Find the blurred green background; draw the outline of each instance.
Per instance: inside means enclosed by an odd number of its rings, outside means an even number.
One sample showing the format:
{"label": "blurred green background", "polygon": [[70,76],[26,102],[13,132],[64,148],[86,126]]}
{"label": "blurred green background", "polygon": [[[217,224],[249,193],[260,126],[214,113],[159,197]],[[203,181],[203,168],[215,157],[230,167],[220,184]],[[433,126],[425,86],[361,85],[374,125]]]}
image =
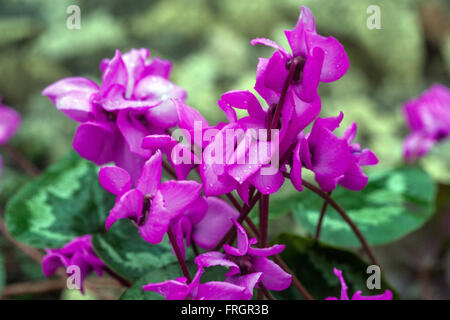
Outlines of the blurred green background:
{"label": "blurred green background", "polygon": [[[254,84],[257,57],[271,55],[271,49],[250,46],[250,39],[257,37],[268,37],[288,46],[282,30],[294,27],[302,4],[308,6],[314,14],[319,33],[336,37],[344,44],[351,62],[349,72],[338,82],[321,85],[322,115],[335,115],[342,109],[345,115],[343,128],[355,120],[359,125],[357,141],[374,150],[380,159],[379,167],[391,167],[402,162],[401,152],[402,140],[407,133],[401,109],[402,101],[419,94],[433,83],[438,82],[449,85],[450,59],[450,35],[449,2],[444,0],[360,0],[356,1],[310,0],[157,0],[147,1],[5,0],[0,0],[0,92],[4,103],[19,110],[23,118],[21,129],[11,143],[42,170],[69,152],[76,125],[64,116],[40,93],[45,86],[63,77],[83,76],[100,81],[99,63],[103,57],[112,57],[116,48],[124,52],[132,48],[149,47],[152,55],[173,61],[172,81],[188,90],[188,104],[199,109],[213,123],[225,119],[216,102],[223,92],[233,89],[251,89]],[[448,235],[441,228],[450,229],[450,221],[443,225],[442,220],[448,206],[448,193],[444,193],[443,212],[419,231],[393,245],[377,249],[392,271],[388,277],[404,298],[450,298],[450,251],[441,248],[448,248]],[[450,142],[436,146],[420,163],[441,185],[450,184]],[[11,250],[7,256],[8,282],[41,277],[39,268]],[[1,180],[0,207],[29,178],[6,157],[6,164]],[[81,8],[81,30],[70,30],[66,27],[67,7],[74,4]],[[369,30],[366,25],[368,5],[377,4],[381,9],[381,29]]]}

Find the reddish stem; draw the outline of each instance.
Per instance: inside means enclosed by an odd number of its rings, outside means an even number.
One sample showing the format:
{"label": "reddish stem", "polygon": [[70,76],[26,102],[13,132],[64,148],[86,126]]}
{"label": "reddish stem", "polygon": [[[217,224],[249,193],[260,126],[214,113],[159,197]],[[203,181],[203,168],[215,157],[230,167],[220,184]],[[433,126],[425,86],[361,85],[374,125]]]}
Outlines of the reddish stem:
{"label": "reddish stem", "polygon": [[171,228],[169,227],[167,234],[168,233],[169,240],[174,250],[179,264],[185,278],[187,279],[187,280],[189,284],[192,280],[189,273],[185,260],[177,243],[176,238]]}

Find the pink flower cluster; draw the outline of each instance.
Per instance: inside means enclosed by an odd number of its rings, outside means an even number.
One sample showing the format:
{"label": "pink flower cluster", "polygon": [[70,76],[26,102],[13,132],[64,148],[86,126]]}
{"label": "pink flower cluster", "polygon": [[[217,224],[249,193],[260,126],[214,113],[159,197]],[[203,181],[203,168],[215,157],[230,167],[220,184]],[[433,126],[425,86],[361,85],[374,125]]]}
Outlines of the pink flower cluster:
{"label": "pink flower cluster", "polygon": [[[119,219],[129,219],[134,222],[140,235],[150,244],[159,244],[167,233],[181,266],[185,265],[186,247],[194,244],[205,251],[194,258],[198,270],[192,280],[189,276],[143,286],[144,290],[156,291],[170,299],[252,299],[254,287],[269,290],[284,290],[291,285],[291,275],[269,258],[283,251],[284,245],[266,246],[266,241],[260,241],[260,247],[254,247],[259,241],[255,238],[249,239],[243,225],[242,207],[231,207],[223,198],[235,191],[240,195],[244,209],[259,196],[267,196],[278,191],[287,176],[297,190],[302,191],[302,169],[311,170],[322,190],[327,192],[336,188],[337,184],[352,190],[362,190],[368,179],[360,167],[376,164],[378,160],[371,150],[361,148],[354,140],[356,133],[356,124],[351,124],[341,138],[334,133],[343,119],[343,114],[329,118],[318,118],[322,105],[317,90],[320,82],[332,82],[341,78],[350,66],[344,47],[334,38],[321,36],[317,33],[313,16],[307,7],[303,7],[296,26],[285,33],[290,46],[290,52],[269,39],[254,39],[251,44],[262,44],[275,48],[271,58],[260,58],[256,74],[255,90],[266,103],[261,104],[256,96],[249,91],[235,90],[223,94],[217,103],[229,121],[211,126],[198,111],[185,103],[186,92],[169,80],[171,62],[151,57],[147,49],[132,50],[124,54],[117,50],[114,58],[101,61],[102,83],[98,84],[88,79],[77,77],[63,79],[47,87],[43,92],[63,114],[80,123],[73,140],[73,147],[81,156],[100,165],[109,164],[101,168],[99,178],[103,188],[116,196],[116,202],[106,221],[107,230]],[[44,266],[47,275],[58,265],[80,261],[84,270],[98,271],[98,263],[86,247],[69,244],[60,251],[50,251]],[[170,133],[176,128],[184,130],[193,146],[180,148],[187,158],[200,160],[176,164],[172,156],[175,149],[180,150],[178,141]],[[223,266],[228,268],[225,281],[199,282],[204,270],[213,266]],[[231,142],[233,146],[231,153],[217,147],[224,142],[226,130],[239,130],[243,134]],[[212,130],[213,136],[202,142],[191,141],[198,122],[205,129]],[[255,164],[247,161],[261,145],[268,145],[270,152]],[[237,232],[237,248],[220,241],[231,231]],[[248,134],[253,130],[266,131],[265,139]],[[274,155],[279,156],[279,167],[269,171]],[[172,180],[162,181],[162,168],[172,175]],[[235,158],[243,161],[214,161],[220,152],[223,159]],[[246,110],[247,116],[238,118],[235,109]],[[190,180],[191,173],[197,173],[200,180]],[[72,247],[83,252],[80,256],[72,251]],[[311,124],[313,129],[308,133],[303,130]],[[276,131],[278,139],[272,139],[272,130]],[[202,150],[201,159],[195,149]]]}

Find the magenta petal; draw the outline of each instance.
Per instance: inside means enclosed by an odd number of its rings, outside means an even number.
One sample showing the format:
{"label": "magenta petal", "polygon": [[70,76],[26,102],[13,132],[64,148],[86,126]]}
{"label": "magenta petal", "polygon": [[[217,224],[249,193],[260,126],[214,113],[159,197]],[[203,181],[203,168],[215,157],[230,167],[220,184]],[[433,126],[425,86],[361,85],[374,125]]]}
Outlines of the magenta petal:
{"label": "magenta petal", "polygon": [[[225,194],[234,190],[239,184],[237,181],[227,174],[218,175],[214,170],[214,164],[208,163],[208,161],[203,160],[199,167],[199,171],[203,184],[205,196],[212,196]],[[212,144],[209,144],[205,150],[208,150]]]}
{"label": "magenta petal", "polygon": [[227,259],[225,254],[214,251],[210,251],[212,252],[207,252],[196,257],[195,262],[197,266],[204,268],[208,268],[214,266],[221,266],[229,268],[229,270],[225,276],[231,276],[239,274],[240,270],[239,266],[235,263]]}
{"label": "magenta petal", "polygon": [[257,65],[256,82],[254,88],[266,102],[270,105],[278,102],[280,94],[272,89],[266,87],[265,83],[267,64],[268,66],[269,59],[263,58],[259,58],[258,67]]}
{"label": "magenta petal", "polygon": [[107,166],[109,167],[104,167],[100,169],[99,174],[99,180],[102,187],[107,191],[117,196],[119,196],[131,189],[131,178],[127,171],[121,168],[112,166]]}
{"label": "magenta petal", "polygon": [[190,131],[194,131],[194,125],[196,121],[204,128],[209,128],[209,124],[205,118],[203,117],[199,111],[187,105],[183,102],[179,100],[173,100],[178,115],[179,121],[179,128],[186,129]]}
{"label": "magenta petal", "polygon": [[92,93],[97,92],[99,88],[97,84],[93,81],[89,79],[81,77],[68,77],[60,80],[46,87],[42,92],[43,95],[46,96],[55,104],[58,97],[68,94],[72,92],[81,92]]}
{"label": "magenta petal", "polygon": [[102,84],[100,90],[100,94],[103,96],[105,92],[109,90],[112,85],[119,85],[126,89],[128,81],[128,72],[119,50],[116,50],[115,55],[111,60],[103,73],[102,80]]}
{"label": "magenta petal", "polygon": [[300,152],[301,142],[299,141],[296,146],[293,152],[293,164],[290,173],[290,177],[292,184],[298,191],[302,191],[303,190],[302,183],[302,164],[300,158]]}
{"label": "magenta petal", "polygon": [[242,256],[246,255],[249,247],[249,242],[248,237],[244,228],[234,219],[232,220],[236,227],[237,231],[237,248],[231,246],[227,244],[224,244],[223,247],[224,250],[227,254],[237,256]]}
{"label": "magenta petal", "polygon": [[157,57],[154,57],[150,65],[146,67],[144,74],[141,76],[145,76],[149,74],[162,77],[168,79],[171,71],[172,65],[171,61],[161,59]]}
{"label": "magenta petal", "polygon": [[247,296],[246,295],[245,300],[249,300],[252,298],[254,289],[260,280],[262,276],[262,272],[255,272],[253,273],[252,273],[240,276],[227,277],[226,281],[233,284],[246,288],[246,292]]}
{"label": "magenta petal", "polygon": [[91,98],[94,93],[98,92],[99,89],[96,83],[88,79],[80,77],[70,77],[58,81],[47,87],[43,90],[42,94],[46,96],[55,104],[56,108],[65,114],[74,121],[83,122],[88,121],[90,116],[93,112],[93,105],[91,102]]}
{"label": "magenta petal", "polygon": [[272,194],[276,192],[280,189],[284,182],[284,176],[278,169],[275,174],[264,174],[261,170],[265,168],[268,169],[271,165],[266,165],[260,170],[254,174],[248,179],[250,183],[254,185],[258,191],[264,194]]}
{"label": "magenta petal", "polygon": [[312,102],[316,98],[322,67],[324,60],[324,53],[321,48],[315,47],[307,59],[303,71],[303,76],[301,85],[297,91],[299,98],[306,102]]}
{"label": "magenta petal", "polygon": [[238,194],[244,203],[248,205],[250,188],[250,183],[247,181],[238,186],[237,190],[236,188]]}
{"label": "magenta petal", "polygon": [[171,136],[164,134],[160,134],[162,135],[149,135],[145,137],[142,141],[142,147],[146,149],[154,150],[159,149],[164,150],[162,151],[167,152],[168,148],[173,140],[172,140]]}
{"label": "magenta petal", "polygon": [[75,134],[73,141],[73,148],[84,158],[94,162],[99,165],[114,161],[115,157],[116,145],[118,136],[118,132],[113,124],[105,122],[86,122],[79,126]]}
{"label": "magenta petal", "polygon": [[265,119],[265,113],[256,97],[249,91],[243,90],[233,90],[222,94],[221,99],[222,103],[235,108],[241,109],[245,109],[248,111],[249,115],[258,119]]}
{"label": "magenta petal", "polygon": [[315,179],[322,191],[329,192],[333,191],[336,187],[340,178],[342,178],[342,176],[338,177],[325,175],[321,175],[316,173],[315,175]]}
{"label": "magenta petal", "polygon": [[198,223],[194,225],[193,234],[193,238],[199,247],[208,250],[213,249],[226,233],[233,225],[232,219],[237,219],[240,213],[237,211],[224,201],[218,198],[212,197],[208,197],[206,200],[208,204],[208,210],[204,218]]}
{"label": "magenta petal", "polygon": [[285,34],[294,56],[306,56],[307,51],[306,47],[305,38],[306,33],[316,34],[316,30],[314,18],[310,10],[306,7],[302,6],[301,12],[296,25],[293,30],[286,30]]}
{"label": "magenta petal", "polygon": [[143,194],[138,190],[134,189],[129,191],[120,197],[116,202],[107,219],[106,218],[105,228],[108,230],[117,220],[125,218],[130,218],[134,219],[138,224],[142,215],[143,201]]}
{"label": "magenta petal", "polygon": [[285,245],[276,244],[276,245],[266,248],[255,248],[249,247],[248,252],[249,255],[256,256],[261,256],[265,257],[278,254],[282,252],[285,248]]}
{"label": "magenta petal", "polygon": [[165,296],[167,300],[184,300],[188,296],[189,292],[189,287],[187,284],[187,278],[178,278],[174,280],[168,280],[163,282],[144,285],[142,288],[145,291],[153,291]]}
{"label": "magenta petal", "polygon": [[196,300],[243,300],[247,299],[246,288],[229,283],[226,282],[214,281],[199,284],[196,296]]}
{"label": "magenta petal", "polygon": [[147,120],[152,124],[160,128],[166,129],[177,125],[178,121],[178,116],[176,108],[174,102],[174,98],[169,100],[165,100],[161,103],[155,107],[147,109],[145,115]]}
{"label": "magenta petal", "polygon": [[255,258],[253,262],[253,266],[257,272],[262,272],[262,277],[261,281],[268,290],[274,290],[279,291],[287,289],[291,285],[292,276],[284,271],[283,269],[274,262],[264,257],[259,258]]}
{"label": "magenta petal", "polygon": [[180,212],[184,210],[194,202],[200,196],[201,190],[201,184],[194,181],[181,180],[179,181],[167,181],[161,184],[159,188],[159,191],[163,197],[164,207],[172,213]]}
{"label": "magenta petal", "polygon": [[339,180],[339,184],[346,188],[350,190],[357,191],[363,190],[366,185],[367,185],[368,179],[367,175],[366,175],[356,162],[354,159],[351,163],[349,168],[345,173],[343,178]]}
{"label": "magenta petal", "polygon": [[325,37],[315,34],[307,34],[306,39],[307,45],[311,52],[315,47],[320,47],[324,51],[325,55],[322,69],[320,77],[320,81],[325,82],[331,82],[335,81],[339,79],[346,73],[348,69],[350,64],[347,55],[343,46],[333,37]]}
{"label": "magenta petal", "polygon": [[162,156],[161,151],[157,150],[153,156],[148,160],[147,160],[142,169],[141,175],[136,186],[137,189],[141,191],[145,195],[154,195],[161,182],[162,160]]}
{"label": "magenta petal", "polygon": [[164,205],[165,205],[164,199],[158,190],[151,202],[150,210],[146,220],[143,225],[138,227],[139,232],[144,240],[152,244],[158,244],[163,240],[164,236],[168,229],[172,219],[173,219],[180,215],[180,212],[172,212],[167,209]]}
{"label": "magenta petal", "polygon": [[268,88],[272,89],[276,92],[281,93],[284,83],[287,77],[288,73],[286,66],[288,59],[281,54],[281,53],[277,51],[272,56],[269,60],[265,70],[264,85]]}
{"label": "magenta petal", "polygon": [[205,197],[198,197],[183,213],[183,215],[189,219],[193,224],[196,224],[203,220],[203,219],[206,215],[208,210],[208,203]]}
{"label": "magenta petal", "polygon": [[341,285],[341,293],[340,300],[349,300],[348,293],[348,288],[344,279],[343,274],[342,276],[342,271],[336,268],[333,269],[334,274],[338,277]]}
{"label": "magenta petal", "polygon": [[358,155],[354,155],[357,159],[358,165],[363,166],[375,165],[379,162],[377,157],[376,156],[372,151],[368,149],[363,149]]}
{"label": "magenta petal", "polygon": [[154,244],[160,243],[168,229],[172,219],[177,217],[190,205],[199,197],[201,189],[201,185],[193,181],[167,181],[162,184],[152,200],[148,216],[144,224],[138,228],[142,237],[148,242]]}
{"label": "magenta petal", "polygon": [[135,98],[139,100],[145,100],[154,102],[167,100],[173,98],[182,100],[186,98],[186,93],[184,89],[175,85],[168,80],[162,77],[149,75],[139,81],[134,91]]}
{"label": "magenta petal", "polygon": [[47,254],[43,257],[42,262],[42,268],[43,272],[46,277],[49,277],[55,273],[58,268],[63,267],[67,267],[69,264],[69,259],[62,254],[55,252],[52,250],[48,250]]}
{"label": "magenta petal", "polygon": [[325,176],[337,177],[343,174],[349,168],[351,159],[351,154],[346,140],[337,137],[329,130],[321,126],[316,126],[313,137],[313,131],[310,137],[313,138],[315,143],[309,141],[309,145],[312,157],[312,161],[313,171],[317,174]]}
{"label": "magenta petal", "polygon": [[280,52],[285,56],[289,56],[289,53],[281,46],[274,41],[269,39],[263,38],[256,38],[250,41],[252,46],[257,45],[263,45],[274,48],[275,49]]}
{"label": "magenta petal", "polygon": [[142,148],[142,141],[145,136],[148,135],[149,131],[138,119],[137,120],[131,111],[125,110],[119,110],[116,122],[118,127],[128,146],[131,152],[146,158],[150,156],[150,151],[146,149]]}
{"label": "magenta petal", "polygon": [[359,291],[356,291],[352,297],[352,300],[392,300],[393,296],[392,292],[390,290],[386,290],[383,294],[368,296],[364,296],[362,295],[362,291],[358,290]]}
{"label": "magenta petal", "polygon": [[20,125],[20,114],[11,108],[4,106],[0,103],[0,145],[6,142],[15,134],[18,129]]}
{"label": "magenta petal", "polygon": [[349,145],[352,144],[354,139],[356,135],[357,129],[357,124],[354,122],[350,124],[350,125],[344,132],[342,136],[343,139],[347,140],[347,141]]}
{"label": "magenta petal", "polygon": [[403,153],[406,161],[411,162],[417,158],[423,156],[428,153],[429,150],[433,147],[437,140],[429,136],[425,135],[420,131],[415,131],[417,132],[413,132],[407,136],[403,143]]}
{"label": "magenta petal", "polygon": [[223,99],[219,99],[218,102],[218,104],[221,109],[224,113],[228,121],[228,122],[233,123],[237,121],[237,116],[236,112],[231,105],[230,105],[225,101]]}

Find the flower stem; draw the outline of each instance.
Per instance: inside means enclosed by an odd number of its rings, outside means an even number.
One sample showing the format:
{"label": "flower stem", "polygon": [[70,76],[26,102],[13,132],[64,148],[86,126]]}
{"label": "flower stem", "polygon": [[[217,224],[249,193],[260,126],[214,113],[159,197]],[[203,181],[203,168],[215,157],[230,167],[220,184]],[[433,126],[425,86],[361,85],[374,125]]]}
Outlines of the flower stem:
{"label": "flower stem", "polygon": [[2,146],[2,147],[11,159],[15,162],[30,176],[34,178],[40,175],[40,170],[31,162],[18,150],[10,144],[6,144]]}
{"label": "flower stem", "polygon": [[275,262],[286,272],[292,275],[292,281],[294,286],[301,295],[307,300],[315,300],[312,296],[308,291],[289,268],[282,258],[278,255],[275,255],[274,258]]}
{"label": "flower stem", "polygon": [[[316,243],[319,240],[321,228],[326,211],[328,205],[328,201],[324,200],[324,202],[321,210],[320,215],[316,229],[315,238]],[[327,192],[328,196],[331,196],[331,192]]]}
{"label": "flower stem", "polygon": [[[244,205],[237,220],[241,225],[243,221],[244,221],[250,212],[259,200],[259,199],[261,195],[262,194],[258,193],[256,195],[252,197],[251,201],[249,201],[249,205]],[[214,249],[212,250],[217,251],[219,251],[223,245],[224,244],[226,243],[229,238],[231,238],[234,232],[234,226],[231,226],[227,232],[218,243]]]}
{"label": "flower stem", "polygon": [[186,278],[188,282],[189,284],[192,280],[189,273],[185,260],[182,255],[181,251],[177,243],[176,238],[171,228],[169,227],[168,231],[167,231],[169,239],[178,261],[181,269],[185,278]]}
{"label": "flower stem", "polygon": [[272,122],[270,128],[268,129],[273,129],[277,127],[281,116],[281,111],[284,105],[288,91],[290,85],[293,79],[298,65],[299,65],[300,61],[299,59],[295,58],[293,58],[291,65],[290,63],[288,74],[283,85],[279,101],[276,107],[272,118]]}
{"label": "flower stem", "polygon": [[267,246],[268,225],[269,205],[269,195],[262,195],[260,198],[259,204],[260,222],[260,231],[261,235],[260,240],[260,247],[263,248]]}
{"label": "flower stem", "polygon": [[329,203],[341,216],[344,220],[348,223],[352,230],[358,238],[367,254],[368,254],[369,258],[374,265],[378,265],[378,263],[373,252],[369,246],[367,241],[359,229],[356,225],[351,219],[342,207],[332,198],[325,192],[324,192],[317,187],[308,182],[303,179],[302,185],[309,189],[321,197]]}

